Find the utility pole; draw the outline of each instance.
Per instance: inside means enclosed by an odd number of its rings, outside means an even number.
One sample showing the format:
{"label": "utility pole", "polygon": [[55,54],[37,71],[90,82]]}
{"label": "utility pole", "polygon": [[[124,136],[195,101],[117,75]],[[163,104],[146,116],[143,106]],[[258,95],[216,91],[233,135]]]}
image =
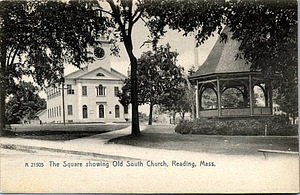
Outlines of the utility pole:
{"label": "utility pole", "polygon": [[63,121],[64,126],[65,124],[65,104],[64,89],[64,83],[62,83],[62,107]]}

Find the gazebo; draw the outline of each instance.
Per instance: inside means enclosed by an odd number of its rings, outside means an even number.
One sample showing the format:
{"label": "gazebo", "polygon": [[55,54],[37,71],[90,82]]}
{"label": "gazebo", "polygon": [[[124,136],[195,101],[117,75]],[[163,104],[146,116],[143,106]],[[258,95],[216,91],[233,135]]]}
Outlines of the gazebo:
{"label": "gazebo", "polygon": [[188,80],[195,82],[197,87],[196,94],[196,114],[197,118],[208,117],[241,117],[264,116],[273,115],[272,108],[272,85],[271,80],[264,77],[260,71],[251,71],[249,62],[248,64],[242,59],[236,57],[240,43],[239,42],[231,39],[229,28],[225,27],[223,31],[228,37],[227,41],[220,42],[220,37],[216,42],[211,52],[203,64]]}

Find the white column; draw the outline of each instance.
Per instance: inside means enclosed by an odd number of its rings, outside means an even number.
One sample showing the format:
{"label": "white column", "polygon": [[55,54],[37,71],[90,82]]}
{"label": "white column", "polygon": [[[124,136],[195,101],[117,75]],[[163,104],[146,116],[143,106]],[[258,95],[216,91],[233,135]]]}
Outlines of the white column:
{"label": "white column", "polygon": [[65,101],[66,95],[65,90],[66,92],[65,88],[65,84],[63,83],[62,82],[61,89],[61,98],[62,96],[61,102],[61,106],[62,104],[61,109],[61,116],[62,122],[65,126],[66,118],[66,110]]}
{"label": "white column", "polygon": [[221,103],[221,96],[222,94],[220,84],[220,80],[218,76],[217,81],[217,88],[218,102],[218,115],[219,117],[222,116],[222,111],[221,108],[222,110]]}
{"label": "white column", "polygon": [[[81,121],[83,117],[82,112],[82,86],[81,82],[78,82],[77,85],[77,104],[78,108],[76,109],[78,109],[77,114],[78,112],[77,117],[78,117],[76,121]],[[74,112],[73,114],[75,114]]]}

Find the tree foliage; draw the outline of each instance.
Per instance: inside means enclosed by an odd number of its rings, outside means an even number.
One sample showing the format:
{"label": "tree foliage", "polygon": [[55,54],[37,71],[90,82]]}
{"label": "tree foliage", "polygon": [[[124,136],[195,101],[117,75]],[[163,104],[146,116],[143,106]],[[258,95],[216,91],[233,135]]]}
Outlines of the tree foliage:
{"label": "tree foliage", "polygon": [[38,93],[39,93],[39,89],[31,83],[23,82],[21,82],[16,85],[17,89],[12,96],[9,97],[6,107],[6,114],[7,120],[10,124],[13,123],[18,123],[22,121],[27,120],[34,119],[38,111],[46,109],[46,103],[45,99],[41,99]]}
{"label": "tree foliage", "polygon": [[81,64],[93,61],[93,57],[88,53],[88,46],[92,46],[99,43],[97,39],[100,32],[103,34],[110,23],[106,18],[98,18],[93,8],[94,2],[87,2],[71,1],[68,3],[57,1],[36,2],[20,1],[2,1],[1,4],[1,43],[7,53],[5,76],[13,83],[15,78],[21,79],[22,75],[28,75],[33,77],[34,81],[41,85],[46,81],[51,84],[61,80],[63,75],[64,63],[72,64],[78,68]]}
{"label": "tree foliage", "polygon": [[81,2],[77,1],[69,1],[68,3],[59,1],[0,1],[0,19],[1,69],[0,73],[1,85],[1,101],[0,105],[1,115],[0,119],[1,125],[1,131],[4,127],[5,121],[4,115],[5,103],[5,96],[12,93],[18,88],[15,84],[15,80],[21,80],[24,75],[31,76],[35,82],[42,86],[46,84],[50,84],[63,81],[64,63],[72,64],[79,68],[82,63],[91,62],[93,58],[88,51],[88,46],[92,46],[98,44],[97,38],[100,33],[104,34],[111,23],[107,18],[99,17],[93,7],[96,2],[88,1]]}

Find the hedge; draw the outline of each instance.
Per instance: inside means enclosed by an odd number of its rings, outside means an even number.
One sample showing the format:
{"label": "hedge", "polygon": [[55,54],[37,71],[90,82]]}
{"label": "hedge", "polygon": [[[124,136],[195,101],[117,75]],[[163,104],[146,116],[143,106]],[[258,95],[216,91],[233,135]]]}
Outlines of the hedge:
{"label": "hedge", "polygon": [[193,121],[182,120],[175,128],[175,132],[182,134],[190,134],[213,135],[247,135],[251,136],[264,135],[265,133],[265,126],[267,126],[267,135],[289,136],[290,135],[298,135],[298,126],[290,124],[288,119],[283,116],[269,116],[267,117],[240,118],[205,118],[197,119]]}

